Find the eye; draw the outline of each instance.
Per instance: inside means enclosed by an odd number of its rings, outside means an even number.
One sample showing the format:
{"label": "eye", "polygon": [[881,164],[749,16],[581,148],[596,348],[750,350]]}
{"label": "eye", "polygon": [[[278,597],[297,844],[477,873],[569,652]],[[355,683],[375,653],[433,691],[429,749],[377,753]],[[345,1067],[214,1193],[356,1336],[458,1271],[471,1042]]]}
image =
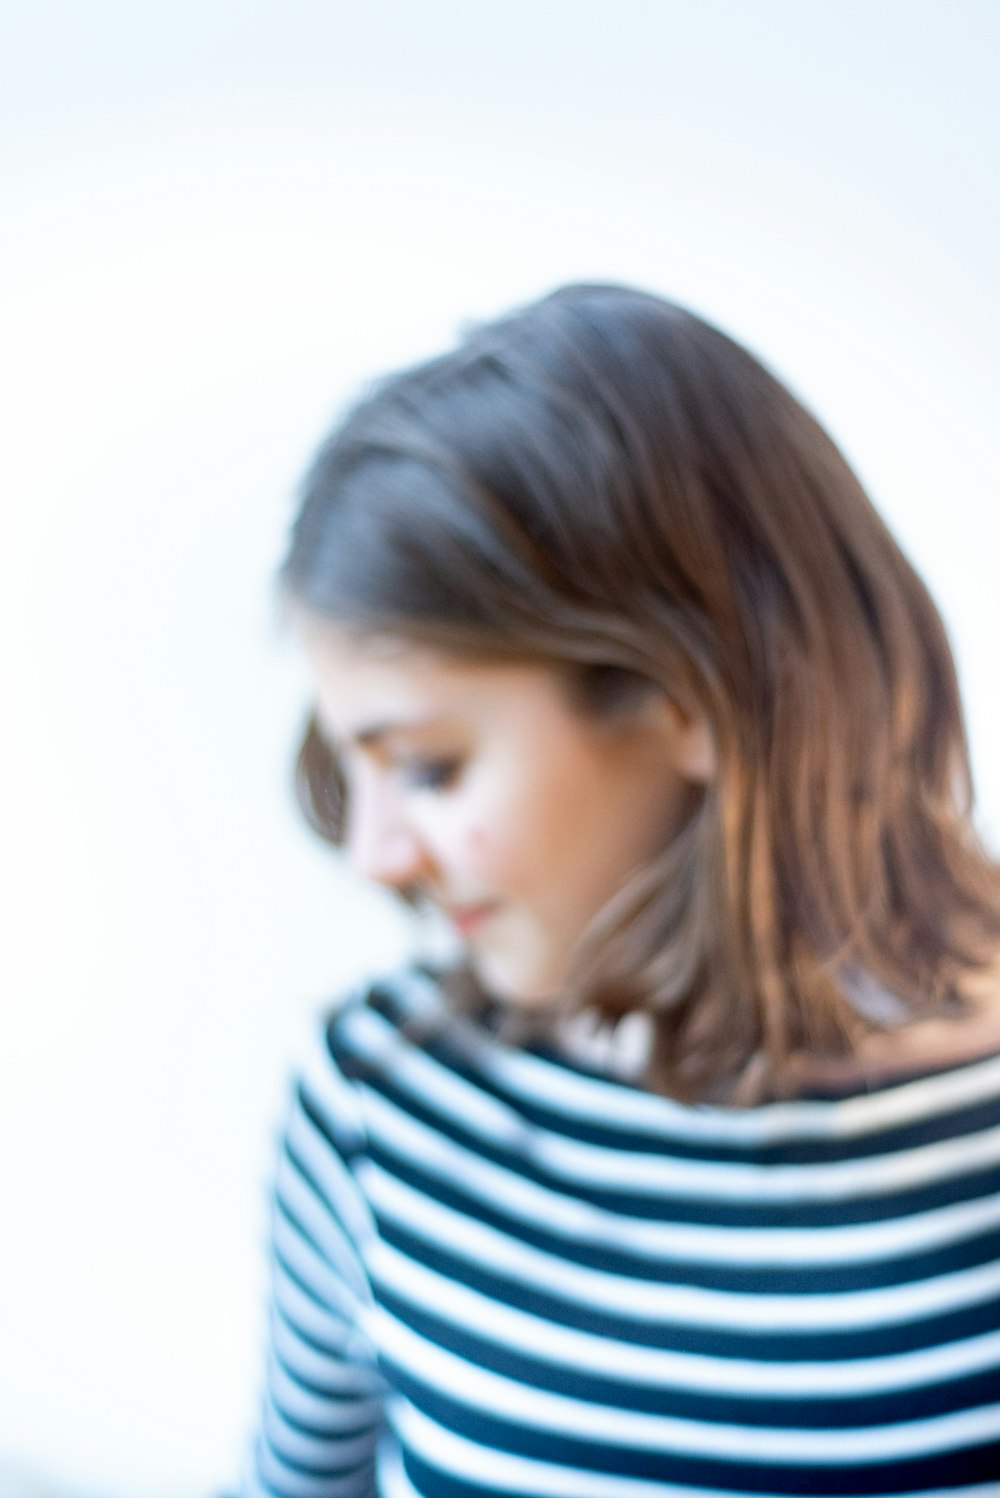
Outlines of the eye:
{"label": "eye", "polygon": [[457,779],[462,768],[461,761],[456,758],[437,758],[430,757],[410,760],[400,766],[400,774],[407,785],[414,790],[442,791],[451,786]]}

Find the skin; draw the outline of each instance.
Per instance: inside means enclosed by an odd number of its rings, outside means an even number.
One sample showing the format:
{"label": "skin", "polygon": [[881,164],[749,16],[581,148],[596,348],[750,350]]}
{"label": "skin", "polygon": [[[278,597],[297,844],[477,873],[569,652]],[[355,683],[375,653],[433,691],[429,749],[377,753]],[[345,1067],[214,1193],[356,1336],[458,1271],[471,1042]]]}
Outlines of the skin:
{"label": "skin", "polygon": [[480,981],[499,998],[525,1004],[557,995],[576,945],[590,921],[630,875],[660,852],[686,821],[715,766],[707,726],[658,693],[610,721],[571,704],[563,680],[548,666],[471,661],[422,649],[388,637],[362,636],[325,623],[307,625],[302,633],[315,678],[317,721],[339,757],[348,785],[347,855],[361,875],[392,890],[417,890],[446,913],[463,939]]}

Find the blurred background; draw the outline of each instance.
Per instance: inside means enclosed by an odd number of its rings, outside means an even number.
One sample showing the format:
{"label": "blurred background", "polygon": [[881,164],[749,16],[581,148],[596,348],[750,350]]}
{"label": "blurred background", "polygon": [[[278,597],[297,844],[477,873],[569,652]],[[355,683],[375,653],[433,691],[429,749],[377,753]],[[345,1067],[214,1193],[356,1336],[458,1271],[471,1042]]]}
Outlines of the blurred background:
{"label": "blurred background", "polygon": [[829,425],[938,596],[959,652],[985,833],[1000,843],[998,352],[1000,345],[1000,5],[983,0],[506,0],[496,8],[450,0],[174,0],[170,5],[32,0],[0,15],[0,412],[0,574],[3,1042],[0,1048],[0,1490],[104,1498],[202,1498],[235,1482],[256,1405],[264,1330],[266,1187],[290,1069],[319,1007],[366,968],[391,964],[407,949],[408,930],[299,829],[289,789],[293,748],[308,698],[304,669],[281,632],[272,588],[295,486],[312,448],[347,397],[376,372],[441,348],[461,326],[573,278],[628,280],[687,302],[752,345]]}

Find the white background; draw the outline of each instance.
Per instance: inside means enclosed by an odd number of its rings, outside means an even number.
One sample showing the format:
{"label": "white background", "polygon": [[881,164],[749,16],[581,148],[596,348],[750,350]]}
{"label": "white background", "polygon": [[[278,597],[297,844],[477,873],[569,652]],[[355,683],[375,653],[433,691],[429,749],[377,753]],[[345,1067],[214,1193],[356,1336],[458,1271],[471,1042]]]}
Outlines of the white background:
{"label": "white background", "polygon": [[171,0],[35,0],[4,16],[0,56],[0,414],[3,929],[0,1088],[0,1462],[43,1475],[67,1492],[120,1498],[196,1498],[234,1481],[255,1404],[263,1329],[265,1183],[288,1070],[318,1004],[366,966],[394,961],[406,934],[299,829],[287,784],[307,683],[277,624],[271,584],[299,472],[340,403],[366,376],[444,345],[461,323],[582,276],[629,280],[689,302],[749,341],[832,427],[939,598],[955,639],[967,696],[983,823],[1000,842],[1000,717],[997,710],[1000,274],[998,203],[1000,6],[987,0],[528,0],[398,0]]}

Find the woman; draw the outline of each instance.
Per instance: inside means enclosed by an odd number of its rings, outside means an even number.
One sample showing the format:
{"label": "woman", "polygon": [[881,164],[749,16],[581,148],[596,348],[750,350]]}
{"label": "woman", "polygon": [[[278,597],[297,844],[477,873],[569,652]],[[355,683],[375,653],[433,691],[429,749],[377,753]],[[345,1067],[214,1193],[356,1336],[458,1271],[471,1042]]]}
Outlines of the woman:
{"label": "woman", "polygon": [[367,986],[336,1011],[297,1090],[276,1190],[274,1338],[264,1419],[247,1493],[453,1498],[492,1493],[590,1498],[716,1498],[720,1494],[996,1494],[1000,1487],[1000,875],[971,832],[969,773],[953,664],[938,613],[832,443],[789,393],[743,349],[686,311],[630,289],[580,285],[475,332],[454,352],[379,385],[322,449],[308,478],[282,580],[315,670],[316,710],[300,756],[300,786],[310,819],[372,879],[447,916],[463,943],[463,961],[445,974],[417,968]]}

